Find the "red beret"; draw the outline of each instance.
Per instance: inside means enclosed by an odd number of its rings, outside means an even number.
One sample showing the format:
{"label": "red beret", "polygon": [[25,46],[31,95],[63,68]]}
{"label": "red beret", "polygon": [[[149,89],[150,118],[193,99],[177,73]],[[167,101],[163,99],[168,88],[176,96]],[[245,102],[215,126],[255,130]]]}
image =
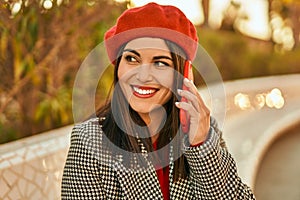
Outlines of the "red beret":
{"label": "red beret", "polygon": [[175,43],[184,50],[189,60],[193,60],[196,54],[198,43],[197,45],[198,39],[196,29],[189,19],[185,16],[183,12],[176,7],[168,5],[159,5],[155,3],[149,3],[141,7],[132,8],[125,11],[118,19],[116,24],[106,32],[104,37],[106,49],[110,60],[113,62],[116,58],[120,47],[131,40],[142,37],[152,37],[165,39]]}

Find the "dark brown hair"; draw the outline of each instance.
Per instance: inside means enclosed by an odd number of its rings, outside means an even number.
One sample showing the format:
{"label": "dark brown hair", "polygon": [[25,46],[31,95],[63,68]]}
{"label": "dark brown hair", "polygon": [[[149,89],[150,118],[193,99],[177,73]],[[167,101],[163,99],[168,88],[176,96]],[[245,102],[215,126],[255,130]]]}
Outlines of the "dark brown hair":
{"label": "dark brown hair", "polygon": [[[120,49],[118,58],[116,59],[114,73],[113,93],[112,95],[105,105],[98,109],[97,113],[97,117],[101,118],[105,117],[105,120],[101,124],[104,133],[110,141],[119,147],[129,152],[135,152],[140,153],[141,149],[139,143],[142,143],[148,152],[153,151],[150,135],[147,130],[139,127],[145,127],[146,125],[137,112],[132,109],[125,98],[123,93],[118,85],[118,69],[122,54],[125,44]],[[169,101],[164,105],[167,115],[167,119],[159,133],[157,145],[157,150],[169,144],[171,140],[175,138],[176,134],[181,134],[173,143],[173,154],[179,158],[174,161],[174,182],[180,178],[186,178],[189,173],[189,169],[187,161],[182,152],[182,143],[183,135],[180,128],[179,115],[179,109],[175,106],[175,102],[178,101],[178,96],[173,93]],[[177,88],[182,88],[182,76],[185,60],[183,57],[184,53],[180,47],[169,41],[165,40],[166,44],[170,50],[174,66],[174,78],[173,91],[177,91]],[[138,135],[135,136],[131,133],[144,134],[138,141]],[[162,155],[157,155],[159,159]],[[113,113],[118,113],[117,115],[113,115]],[[138,124],[140,126],[136,126],[134,123]],[[148,134],[148,138],[144,136]]]}

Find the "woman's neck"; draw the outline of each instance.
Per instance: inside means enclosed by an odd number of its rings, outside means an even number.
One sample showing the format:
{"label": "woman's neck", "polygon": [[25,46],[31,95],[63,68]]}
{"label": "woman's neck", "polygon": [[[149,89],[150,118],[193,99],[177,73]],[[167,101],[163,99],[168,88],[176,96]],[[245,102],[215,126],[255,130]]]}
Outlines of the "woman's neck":
{"label": "woman's neck", "polygon": [[150,112],[152,113],[139,113],[140,116],[146,124],[148,128],[149,132],[151,136],[152,143],[154,143],[157,139],[159,136],[160,129],[162,124],[166,119],[166,113],[163,107],[152,111]]}

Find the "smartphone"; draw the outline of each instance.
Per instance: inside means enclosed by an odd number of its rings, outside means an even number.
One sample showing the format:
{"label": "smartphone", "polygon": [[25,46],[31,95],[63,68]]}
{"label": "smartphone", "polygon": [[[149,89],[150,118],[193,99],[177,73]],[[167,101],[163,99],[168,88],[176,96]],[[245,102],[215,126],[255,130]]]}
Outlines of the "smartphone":
{"label": "smartphone", "polygon": [[[190,117],[188,113],[185,110],[181,109],[179,114],[181,126],[184,133],[188,133],[189,131],[190,121]],[[183,73],[184,78],[188,78],[189,80],[193,80],[194,76],[193,78],[192,66],[191,61],[186,60],[184,67],[184,75]],[[181,102],[187,102],[187,99],[183,97],[181,98]],[[183,83],[182,90],[188,90],[188,89]]]}

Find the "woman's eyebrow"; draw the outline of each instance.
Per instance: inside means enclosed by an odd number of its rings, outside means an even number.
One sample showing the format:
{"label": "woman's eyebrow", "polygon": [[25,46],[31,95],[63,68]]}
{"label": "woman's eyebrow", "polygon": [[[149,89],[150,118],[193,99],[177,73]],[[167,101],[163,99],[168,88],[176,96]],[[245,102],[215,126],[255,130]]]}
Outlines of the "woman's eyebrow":
{"label": "woman's eyebrow", "polygon": [[140,57],[140,55],[136,50],[130,49],[125,49],[124,48],[123,53],[125,52],[129,52],[133,53],[138,56]]}
{"label": "woman's eyebrow", "polygon": [[[173,59],[171,57],[162,55],[160,56],[155,56],[154,55],[153,60],[166,59],[173,61]],[[140,57],[141,56],[140,53],[139,54],[136,50],[132,49],[125,49],[124,48],[123,53],[125,52],[129,52],[133,53],[138,56]]]}
{"label": "woman's eyebrow", "polygon": [[173,59],[172,58],[168,56],[162,56],[164,55],[160,56],[154,56],[153,58],[154,60],[163,59],[167,59],[173,61]]}

